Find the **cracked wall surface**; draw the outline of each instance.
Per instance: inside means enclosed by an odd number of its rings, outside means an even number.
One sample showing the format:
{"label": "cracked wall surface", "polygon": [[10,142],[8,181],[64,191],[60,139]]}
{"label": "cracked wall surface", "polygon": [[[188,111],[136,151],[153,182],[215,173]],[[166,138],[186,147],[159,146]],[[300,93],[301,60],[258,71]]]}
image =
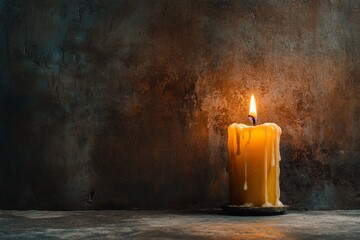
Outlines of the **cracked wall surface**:
{"label": "cracked wall surface", "polygon": [[120,1],[104,0],[0,0],[0,192],[0,208],[37,209],[182,208],[216,207],[227,202],[228,186],[226,143],[227,126],[234,122],[248,123],[247,116],[250,96],[253,92],[257,98],[259,122],[276,122],[283,130],[281,141],[281,198],[284,203],[298,209],[342,209],[360,208],[360,3],[356,1],[246,1],[224,0],[170,1],[124,0]]}

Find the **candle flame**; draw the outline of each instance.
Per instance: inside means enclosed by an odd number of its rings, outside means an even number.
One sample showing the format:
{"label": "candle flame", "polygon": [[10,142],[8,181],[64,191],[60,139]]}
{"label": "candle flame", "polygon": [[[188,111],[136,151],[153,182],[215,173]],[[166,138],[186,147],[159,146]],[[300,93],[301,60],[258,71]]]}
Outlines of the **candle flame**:
{"label": "candle flame", "polygon": [[252,93],[251,97],[250,104],[249,116],[252,116],[255,120],[256,122],[257,116],[256,105],[254,96]]}

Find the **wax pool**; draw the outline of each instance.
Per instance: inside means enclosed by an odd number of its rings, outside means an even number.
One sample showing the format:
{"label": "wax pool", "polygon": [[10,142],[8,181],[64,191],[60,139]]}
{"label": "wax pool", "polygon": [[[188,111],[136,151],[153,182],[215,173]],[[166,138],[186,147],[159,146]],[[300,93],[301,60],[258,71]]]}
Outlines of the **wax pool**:
{"label": "wax pool", "polygon": [[228,127],[228,164],[229,178],[230,204],[237,205],[261,207],[284,206],[280,201],[280,195],[279,178],[280,170],[279,163],[281,158],[279,146],[280,142],[281,129],[276,123],[266,123],[256,126],[249,126],[242,124],[238,124],[234,123]]}

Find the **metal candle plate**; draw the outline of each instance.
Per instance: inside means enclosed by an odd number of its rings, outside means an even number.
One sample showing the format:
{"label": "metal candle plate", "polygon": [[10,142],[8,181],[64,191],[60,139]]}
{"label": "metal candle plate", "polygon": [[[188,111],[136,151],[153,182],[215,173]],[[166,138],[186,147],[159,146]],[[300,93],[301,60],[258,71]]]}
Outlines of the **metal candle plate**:
{"label": "metal candle plate", "polygon": [[289,206],[285,205],[280,207],[252,207],[226,204],[227,205],[222,205],[221,207],[225,213],[230,215],[255,216],[274,215],[278,215],[285,214],[286,210]]}

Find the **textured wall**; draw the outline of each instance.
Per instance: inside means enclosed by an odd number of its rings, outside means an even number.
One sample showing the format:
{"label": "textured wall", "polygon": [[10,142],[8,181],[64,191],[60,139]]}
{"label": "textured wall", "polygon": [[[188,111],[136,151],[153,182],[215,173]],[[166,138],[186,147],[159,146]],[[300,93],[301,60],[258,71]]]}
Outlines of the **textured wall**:
{"label": "textured wall", "polygon": [[250,94],[254,93],[257,99],[260,122],[274,122],[283,128],[281,147],[281,179],[282,201],[294,208],[360,208],[360,1],[253,1],[207,0],[188,1],[106,0],[0,0],[1,17],[0,28],[0,208],[74,209],[139,207],[144,208],[216,207],[227,201],[226,144],[226,127],[233,122],[248,123],[247,116]]}

